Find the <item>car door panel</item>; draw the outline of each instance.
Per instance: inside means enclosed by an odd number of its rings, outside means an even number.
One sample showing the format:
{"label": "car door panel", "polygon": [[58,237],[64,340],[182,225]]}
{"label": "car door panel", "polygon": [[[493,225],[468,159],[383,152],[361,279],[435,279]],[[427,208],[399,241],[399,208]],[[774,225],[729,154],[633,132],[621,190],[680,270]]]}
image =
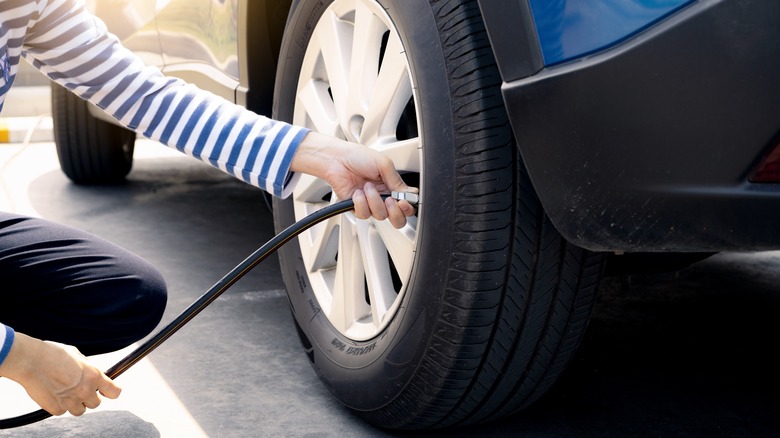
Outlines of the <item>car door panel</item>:
{"label": "car door panel", "polygon": [[166,74],[182,78],[231,101],[235,101],[235,91],[239,84],[238,41],[238,0],[157,0],[157,23],[163,54]]}

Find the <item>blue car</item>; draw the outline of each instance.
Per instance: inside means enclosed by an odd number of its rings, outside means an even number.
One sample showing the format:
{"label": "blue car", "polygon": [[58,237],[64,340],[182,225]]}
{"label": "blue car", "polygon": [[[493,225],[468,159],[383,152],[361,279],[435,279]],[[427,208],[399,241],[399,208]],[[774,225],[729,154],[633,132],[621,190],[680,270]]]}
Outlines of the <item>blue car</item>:
{"label": "blue car", "polygon": [[[524,409],[539,399],[565,370],[585,333],[600,279],[605,273],[677,268],[720,251],[750,251],[780,248],[780,30],[780,2],[725,0],[435,0],[139,1],[95,9],[133,50],[149,62],[256,111],[379,150],[391,157],[408,184],[421,188],[419,211],[402,230],[374,220],[360,221],[347,213],[319,224],[279,251],[281,267],[303,351],[327,388],[342,403],[374,425],[391,429],[440,428],[491,421]],[[64,171],[76,182],[90,183],[120,180],[131,168],[133,135],[105,120],[99,112],[61,90],[54,92],[57,142]],[[335,201],[329,185],[314,178],[302,178],[290,199],[274,201],[274,217],[278,230]],[[84,122],[102,134],[80,139]],[[102,162],[84,157],[110,156]]]}

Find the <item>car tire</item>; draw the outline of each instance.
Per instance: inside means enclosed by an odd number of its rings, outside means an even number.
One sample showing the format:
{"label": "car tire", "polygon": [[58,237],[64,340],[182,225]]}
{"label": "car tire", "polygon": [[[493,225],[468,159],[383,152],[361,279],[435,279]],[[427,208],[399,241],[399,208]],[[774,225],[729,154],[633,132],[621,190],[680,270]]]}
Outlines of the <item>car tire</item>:
{"label": "car tire", "polygon": [[[349,213],[313,228],[312,234],[280,249],[280,261],[294,319],[303,348],[320,379],[338,400],[375,426],[392,429],[427,429],[472,424],[500,418],[526,407],[543,395],[571,360],[586,328],[603,268],[603,257],[568,244],[551,224],[536,196],[515,146],[500,92],[501,82],[476,1],[338,0],[300,0],[293,3],[282,45],[274,102],[274,118],[295,122],[388,152],[407,183],[421,187],[418,215],[395,235],[377,220],[358,221]],[[369,111],[362,116],[342,93],[363,93],[362,86],[354,77],[340,85],[361,45],[378,41],[375,33],[353,37],[354,54],[341,41],[349,32],[351,20],[357,30],[384,23],[387,28],[378,52],[392,60],[379,62],[379,76],[384,65],[398,65],[394,54],[407,58],[410,100],[400,116],[397,106],[390,105],[398,139],[369,132],[367,140],[353,124],[356,119],[364,129],[377,129]],[[335,199],[312,179],[301,181],[289,200],[275,200],[274,217],[279,230]],[[378,323],[377,277],[390,271],[397,294]],[[419,156],[408,148],[394,149],[391,144],[417,141]],[[375,89],[408,87],[375,82]],[[370,26],[357,21],[374,13]],[[390,51],[396,36],[403,48]],[[351,271],[364,268],[364,280]],[[336,62],[326,58],[349,54]],[[364,308],[364,318],[351,308]],[[411,248],[399,255],[398,245]],[[333,72],[341,64],[346,72]]]}
{"label": "car tire", "polygon": [[78,184],[108,184],[122,182],[131,169],[136,133],[130,130],[95,117],[90,112],[89,103],[57,84],[52,84],[51,93],[53,116],[53,131],[56,148],[61,168],[68,178]]}

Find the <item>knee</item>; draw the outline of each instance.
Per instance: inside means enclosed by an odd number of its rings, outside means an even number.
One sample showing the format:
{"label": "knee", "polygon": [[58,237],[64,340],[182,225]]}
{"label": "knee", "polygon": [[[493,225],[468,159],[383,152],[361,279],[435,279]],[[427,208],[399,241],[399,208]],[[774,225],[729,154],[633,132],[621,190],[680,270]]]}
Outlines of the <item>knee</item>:
{"label": "knee", "polygon": [[39,330],[39,337],[77,346],[84,355],[100,354],[121,349],[143,338],[153,331],[162,319],[167,300],[167,288],[162,275],[153,265],[138,257],[126,253],[120,258],[114,258],[108,267],[99,272],[93,272],[93,277],[68,288],[71,293],[68,300],[62,304],[62,308],[70,310],[53,312],[46,325],[37,324],[32,330],[32,334]]}
{"label": "knee", "polygon": [[131,306],[136,312],[135,319],[137,322],[138,338],[142,337],[148,334],[158,325],[162,318],[167,302],[167,287],[162,274],[151,264],[145,263],[146,266],[136,271],[135,303]]}
{"label": "knee", "polygon": [[86,355],[103,353],[120,349],[143,338],[152,332],[160,322],[163,316],[167,301],[167,288],[162,274],[148,262],[137,258],[130,264],[124,265],[128,270],[127,274],[109,281],[113,292],[101,313],[100,322],[93,320],[94,327],[100,327],[100,334],[95,334],[95,339],[90,342],[82,341],[77,345]]}

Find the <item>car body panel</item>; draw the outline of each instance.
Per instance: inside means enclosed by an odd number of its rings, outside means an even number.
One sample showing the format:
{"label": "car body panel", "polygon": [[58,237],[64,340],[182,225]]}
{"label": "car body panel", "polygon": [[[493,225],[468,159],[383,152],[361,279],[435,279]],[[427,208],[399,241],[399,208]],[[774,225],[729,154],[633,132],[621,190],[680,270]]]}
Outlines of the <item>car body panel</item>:
{"label": "car body panel", "polygon": [[588,249],[611,251],[708,251],[777,249],[780,245],[780,228],[775,225],[780,209],[780,184],[751,184],[747,177],[780,133],[780,50],[780,28],[773,23],[780,14],[780,2],[699,1],[618,46],[594,55],[542,70],[525,78],[504,82],[503,93],[521,154],[543,205],[557,228],[568,240]]}
{"label": "car body panel", "polygon": [[238,33],[238,0],[158,0],[156,21],[165,65],[164,69],[165,73],[196,84],[231,101],[235,101],[235,91],[239,84]]}
{"label": "car body panel", "polygon": [[163,63],[162,51],[155,22],[156,12],[156,0],[88,0],[86,3],[87,9],[102,19],[106,24],[109,30],[121,40],[124,46],[131,50],[147,64],[162,67]]}
{"label": "car body panel", "polygon": [[693,1],[688,0],[529,0],[530,5],[545,64],[547,66],[570,60],[611,46],[629,37]]}
{"label": "car body panel", "polygon": [[[87,0],[87,8],[107,23],[108,30],[119,36],[124,45],[138,55],[147,64],[159,67],[166,75],[178,77],[224,98],[264,115],[270,115],[277,56],[285,21],[291,0],[114,0]],[[105,120],[114,121],[96,108],[92,115]]]}

